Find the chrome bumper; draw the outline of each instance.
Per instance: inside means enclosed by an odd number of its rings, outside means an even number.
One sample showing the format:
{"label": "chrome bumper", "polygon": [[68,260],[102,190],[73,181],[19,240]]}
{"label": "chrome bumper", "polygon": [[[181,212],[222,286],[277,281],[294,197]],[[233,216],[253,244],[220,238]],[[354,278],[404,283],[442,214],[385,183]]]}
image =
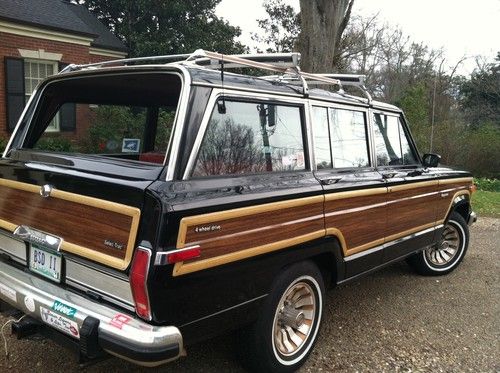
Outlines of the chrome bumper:
{"label": "chrome bumper", "polygon": [[[83,341],[84,323],[86,319],[93,319],[94,324],[98,324],[97,331],[98,344],[106,351],[140,365],[149,366],[156,366],[178,358],[183,353],[183,341],[181,333],[175,326],[153,326],[145,322],[123,314],[119,311],[112,308],[90,300],[33,275],[0,261],[0,299],[26,314],[46,325],[42,317],[42,311],[47,315],[47,310],[66,321],[79,326],[75,334],[80,334]],[[53,309],[55,302],[69,306],[72,311],[59,313]]]}
{"label": "chrome bumper", "polygon": [[476,222],[477,220],[477,216],[475,212],[471,211],[467,220],[467,224],[470,226]]}

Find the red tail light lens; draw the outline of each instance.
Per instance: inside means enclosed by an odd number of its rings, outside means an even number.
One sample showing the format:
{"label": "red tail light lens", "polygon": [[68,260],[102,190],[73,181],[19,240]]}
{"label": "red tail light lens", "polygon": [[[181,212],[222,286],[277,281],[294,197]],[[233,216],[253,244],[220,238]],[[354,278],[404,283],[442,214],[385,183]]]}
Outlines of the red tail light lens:
{"label": "red tail light lens", "polygon": [[151,255],[151,250],[146,248],[139,247],[136,250],[132,264],[130,274],[130,285],[137,315],[142,318],[147,320],[151,320],[151,312],[147,287],[147,279],[149,270]]}

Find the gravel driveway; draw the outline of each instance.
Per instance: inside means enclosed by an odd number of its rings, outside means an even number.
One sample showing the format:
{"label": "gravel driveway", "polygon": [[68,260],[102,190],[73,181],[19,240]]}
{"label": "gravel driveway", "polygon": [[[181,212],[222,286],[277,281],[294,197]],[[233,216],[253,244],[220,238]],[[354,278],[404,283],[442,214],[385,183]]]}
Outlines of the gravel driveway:
{"label": "gravel driveway", "polygon": [[[477,224],[473,226],[471,245],[462,265],[452,274],[442,277],[421,277],[412,273],[406,263],[397,263],[370,276],[330,291],[319,341],[301,372],[335,371],[340,372],[420,371],[445,372],[500,372],[500,263],[498,254],[500,249],[500,219],[480,218]],[[73,355],[50,341],[18,341],[11,337],[7,337],[11,354],[9,361],[0,355],[0,371],[24,371],[69,372],[78,368]],[[200,372],[243,371],[236,359],[234,348],[236,335],[229,335],[189,348],[188,357],[161,368],[162,371]],[[153,372],[116,359],[112,358],[85,368],[86,372],[112,372],[135,371]],[[0,316],[0,323],[4,323],[6,319]]]}

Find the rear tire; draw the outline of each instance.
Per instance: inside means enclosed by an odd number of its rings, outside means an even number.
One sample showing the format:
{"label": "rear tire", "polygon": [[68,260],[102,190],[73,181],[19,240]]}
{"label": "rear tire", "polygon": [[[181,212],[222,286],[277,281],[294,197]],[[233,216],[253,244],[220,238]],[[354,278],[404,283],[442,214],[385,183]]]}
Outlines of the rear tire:
{"label": "rear tire", "polygon": [[322,274],[315,264],[311,262],[301,262],[288,267],[278,275],[255,323],[245,331],[244,337],[241,341],[243,357],[248,368],[254,371],[267,372],[292,372],[299,368],[307,359],[317,338],[322,316],[325,289]]}
{"label": "rear tire", "polygon": [[452,212],[443,229],[440,240],[432,246],[406,259],[408,263],[418,274],[435,276],[448,274],[458,267],[464,257],[468,247],[469,241],[469,233],[468,226],[462,216],[456,212]]}

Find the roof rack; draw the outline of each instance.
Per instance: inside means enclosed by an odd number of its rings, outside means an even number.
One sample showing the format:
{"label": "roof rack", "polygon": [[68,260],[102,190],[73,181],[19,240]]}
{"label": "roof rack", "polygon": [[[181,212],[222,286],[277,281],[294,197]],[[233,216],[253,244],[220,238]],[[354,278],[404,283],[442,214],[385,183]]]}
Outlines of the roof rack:
{"label": "roof rack", "polygon": [[270,71],[282,74],[260,77],[267,80],[273,80],[289,84],[302,86],[303,94],[307,96],[309,92],[309,84],[337,86],[339,93],[344,93],[343,86],[353,86],[361,90],[370,103],[372,99],[364,84],[365,75],[335,74],[316,74],[300,71],[300,53],[279,53],[227,55],[199,49],[190,54],[183,54],[147,57],[129,58],[82,65],[76,65],[72,64],[63,69],[60,73],[108,66],[125,65],[140,63],[162,62],[167,63],[179,62],[183,64],[197,65],[212,69],[227,69],[247,67]]}

